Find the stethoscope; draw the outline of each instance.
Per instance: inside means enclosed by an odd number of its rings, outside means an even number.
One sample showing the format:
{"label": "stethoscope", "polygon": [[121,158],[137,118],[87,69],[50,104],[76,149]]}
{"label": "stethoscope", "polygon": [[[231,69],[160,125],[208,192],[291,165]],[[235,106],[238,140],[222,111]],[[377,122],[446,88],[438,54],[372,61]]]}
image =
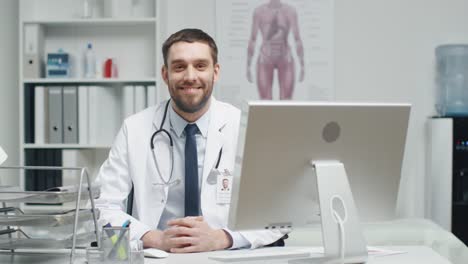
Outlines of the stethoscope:
{"label": "stethoscope", "polygon": [[[153,133],[151,139],[150,144],[153,160],[162,183],[154,183],[154,185],[163,185],[168,187],[172,185],[176,185],[180,184],[181,180],[179,179],[172,180],[173,176],[174,160],[174,148],[172,136],[170,134],[167,130],[162,127],[165,123],[170,102],[169,99],[165,106],[164,114],[159,128]],[[169,177],[167,181],[163,177],[157,162],[154,147],[155,149],[154,142],[154,138],[159,134],[165,134],[169,138],[169,142],[171,150],[170,152],[171,162],[170,173]],[[217,162],[214,169],[218,169],[218,168],[222,155],[222,147],[219,153]],[[208,183],[213,184],[217,183],[215,181],[213,182],[208,179]]]}

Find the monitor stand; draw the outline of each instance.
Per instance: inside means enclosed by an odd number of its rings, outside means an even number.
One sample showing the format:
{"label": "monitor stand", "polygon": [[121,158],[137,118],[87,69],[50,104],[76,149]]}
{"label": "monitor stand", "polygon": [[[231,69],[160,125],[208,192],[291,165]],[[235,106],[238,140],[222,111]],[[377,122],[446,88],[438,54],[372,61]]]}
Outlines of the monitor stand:
{"label": "monitor stand", "polygon": [[288,263],[364,263],[368,260],[367,245],[360,224],[356,208],[344,166],[340,161],[310,161],[313,167],[317,178],[317,185],[321,218],[323,244],[324,248],[324,257],[290,260]]}

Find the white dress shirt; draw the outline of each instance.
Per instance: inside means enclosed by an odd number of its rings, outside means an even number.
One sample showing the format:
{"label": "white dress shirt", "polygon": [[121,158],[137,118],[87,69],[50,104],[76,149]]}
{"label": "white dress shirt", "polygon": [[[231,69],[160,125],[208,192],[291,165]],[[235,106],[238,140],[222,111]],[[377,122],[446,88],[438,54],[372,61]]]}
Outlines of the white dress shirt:
{"label": "white dress shirt", "polygon": [[[173,148],[174,154],[173,180],[179,180],[178,184],[170,185],[167,202],[158,225],[158,230],[163,230],[167,229],[167,222],[172,219],[184,217],[185,178],[185,152],[185,142],[186,138],[184,129],[189,123],[176,113],[171,105],[168,111],[168,120],[170,124],[170,134],[173,139],[174,149]],[[203,166],[205,155],[208,130],[211,114],[211,107],[206,113],[195,122],[200,132],[195,135],[197,147],[199,185],[200,189],[202,185]],[[250,243],[238,232],[233,232],[227,229],[223,229],[230,234],[233,240],[232,248],[250,247]]]}

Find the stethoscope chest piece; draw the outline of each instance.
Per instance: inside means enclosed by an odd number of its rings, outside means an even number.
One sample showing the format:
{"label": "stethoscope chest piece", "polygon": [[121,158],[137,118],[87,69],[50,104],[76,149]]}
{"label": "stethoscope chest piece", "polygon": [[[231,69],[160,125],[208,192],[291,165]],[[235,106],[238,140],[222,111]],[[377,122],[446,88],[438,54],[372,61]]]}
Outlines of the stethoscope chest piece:
{"label": "stethoscope chest piece", "polygon": [[220,176],[220,173],[218,169],[214,168],[210,171],[210,172],[207,178],[207,182],[209,185],[213,185],[217,184],[217,178],[219,174]]}

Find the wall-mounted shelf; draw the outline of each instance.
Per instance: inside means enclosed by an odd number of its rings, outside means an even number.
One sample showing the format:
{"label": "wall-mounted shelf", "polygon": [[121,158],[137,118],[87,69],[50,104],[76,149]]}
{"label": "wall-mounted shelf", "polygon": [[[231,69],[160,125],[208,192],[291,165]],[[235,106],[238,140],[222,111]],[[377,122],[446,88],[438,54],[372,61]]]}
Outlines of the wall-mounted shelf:
{"label": "wall-mounted shelf", "polygon": [[93,19],[70,19],[56,20],[52,19],[32,20],[27,20],[23,21],[23,24],[39,24],[47,26],[87,26],[89,25],[94,26],[98,25],[109,26],[114,26],[137,25],[153,25],[157,22],[156,18],[130,18],[126,19],[106,18],[95,18]]}
{"label": "wall-mounted shelf", "polygon": [[[47,166],[88,167],[92,179],[96,176],[100,166],[107,157],[113,141],[126,117],[158,103],[157,85],[160,66],[159,58],[160,48],[159,37],[161,33],[159,20],[162,9],[158,8],[160,0],[133,1],[131,10],[126,13],[108,9],[103,4],[97,12],[93,12],[94,18],[81,18],[82,6],[78,1],[46,0],[19,0],[19,29],[20,33],[19,66],[19,96],[21,165]],[[69,70],[66,77],[50,78],[46,67],[49,54],[62,51],[68,55]],[[86,51],[89,44],[92,44],[97,78],[84,78]],[[30,189],[46,181],[20,171],[20,186]],[[69,171],[63,174],[56,172],[45,185],[60,179],[65,183],[73,181],[74,177]],[[112,75],[118,78],[104,78],[106,61],[110,59],[113,63]],[[24,204],[27,209],[47,210],[44,206]],[[113,1],[116,7],[122,8],[120,1]],[[66,138],[65,133],[73,136]],[[113,17],[99,17],[104,15]]]}
{"label": "wall-mounted shelf", "polygon": [[93,145],[73,144],[25,144],[23,145],[25,149],[109,149],[112,147],[109,145]]}
{"label": "wall-mounted shelf", "polygon": [[40,78],[36,79],[25,79],[23,82],[26,84],[82,84],[86,85],[93,84],[153,84],[153,86],[156,82],[156,78],[146,78],[124,79],[115,78],[103,79],[96,79],[74,78],[66,78],[68,79],[60,78],[55,79],[49,78]]}

